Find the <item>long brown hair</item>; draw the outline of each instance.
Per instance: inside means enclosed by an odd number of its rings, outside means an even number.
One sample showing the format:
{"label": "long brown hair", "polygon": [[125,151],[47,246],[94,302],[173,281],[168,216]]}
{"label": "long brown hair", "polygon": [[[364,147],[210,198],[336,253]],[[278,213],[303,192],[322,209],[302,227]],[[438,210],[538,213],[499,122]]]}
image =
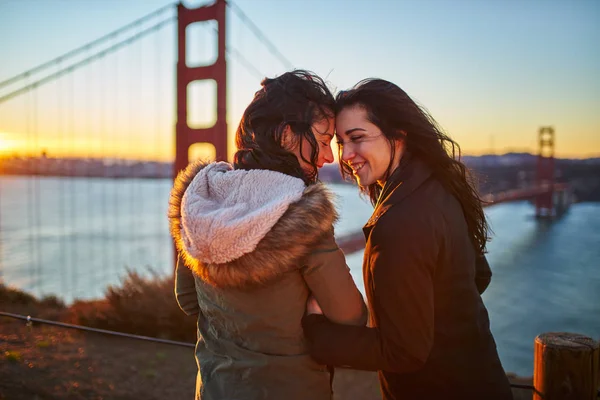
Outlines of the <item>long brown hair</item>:
{"label": "long brown hair", "polygon": [[[351,89],[338,94],[336,100],[336,115],[342,110],[348,107],[357,106],[364,108],[367,113],[368,120],[379,128],[393,146],[394,141],[403,140],[407,150],[412,156],[420,159],[432,169],[434,175],[450,193],[455,196],[461,205],[473,244],[481,253],[485,252],[486,243],[489,239],[488,226],[482,206],[482,200],[478,193],[474,179],[460,159],[460,146],[446,134],[442,130],[428,112],[421,108],[408,96],[406,92],[391,82],[379,79],[367,79],[360,82]],[[376,203],[382,189],[376,182],[359,190],[369,196],[372,204]],[[342,176],[356,181],[349,166],[340,161]],[[386,178],[390,176],[394,153],[392,152]]]}
{"label": "long brown hair", "polygon": [[[253,99],[244,112],[236,132],[236,145],[238,149],[234,157],[234,168],[239,169],[266,169],[284,173],[304,180],[306,184],[315,182],[318,177],[317,159],[319,150],[312,128],[313,123],[318,122],[328,117],[333,117],[335,102],[333,95],[322,79],[313,73],[305,70],[295,70],[274,78],[265,78],[261,83],[262,88],[256,92]],[[300,155],[311,167],[311,171],[305,171],[294,154],[287,150],[283,144],[283,131],[289,126],[293,136],[294,144],[300,146]],[[303,158],[302,145],[306,141],[311,148],[310,160]]]}

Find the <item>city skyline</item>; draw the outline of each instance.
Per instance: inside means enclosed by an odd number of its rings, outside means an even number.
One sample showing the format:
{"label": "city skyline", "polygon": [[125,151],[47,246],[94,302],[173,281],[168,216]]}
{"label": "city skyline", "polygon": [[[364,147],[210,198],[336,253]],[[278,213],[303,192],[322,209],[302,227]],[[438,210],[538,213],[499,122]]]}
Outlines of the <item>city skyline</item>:
{"label": "city skyline", "polygon": [[[600,153],[600,52],[594,45],[600,41],[599,3],[591,1],[476,2],[472,1],[378,2],[307,1],[291,2],[237,0],[236,3],[296,68],[308,68],[326,79],[334,91],[348,88],[363,78],[378,76],[396,83],[427,109],[438,122],[461,146],[464,154],[475,155],[516,151],[537,152],[537,130],[542,126],[554,126],[557,135],[556,156],[572,158],[597,157]],[[174,123],[175,23],[144,39],[67,76],[0,105],[0,157],[12,154],[37,155],[45,150],[50,156],[112,157],[168,161],[174,157]],[[91,0],[84,2],[48,1],[1,2],[0,7],[0,35],[6,39],[0,49],[4,61],[0,68],[0,82],[106,34],[169,3],[162,0],[103,2]],[[228,136],[231,156],[236,124],[260,83],[260,75],[276,76],[290,69],[269,52],[233,12],[228,8],[228,46],[243,57],[228,57]],[[210,89],[199,84],[199,91],[192,91],[190,113],[200,127],[212,121]],[[212,26],[207,24],[199,29],[191,54],[200,61],[212,58],[208,39]],[[183,2],[191,8],[204,2]],[[250,60],[253,70],[242,63]]]}

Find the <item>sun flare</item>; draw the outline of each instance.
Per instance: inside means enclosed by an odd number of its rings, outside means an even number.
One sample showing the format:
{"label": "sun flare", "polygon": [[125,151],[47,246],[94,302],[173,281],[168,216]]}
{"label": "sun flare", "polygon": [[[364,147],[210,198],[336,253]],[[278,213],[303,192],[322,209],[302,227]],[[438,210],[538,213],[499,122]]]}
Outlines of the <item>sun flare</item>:
{"label": "sun flare", "polygon": [[8,155],[17,151],[19,147],[17,141],[11,139],[11,135],[9,133],[5,132],[0,132],[0,155]]}

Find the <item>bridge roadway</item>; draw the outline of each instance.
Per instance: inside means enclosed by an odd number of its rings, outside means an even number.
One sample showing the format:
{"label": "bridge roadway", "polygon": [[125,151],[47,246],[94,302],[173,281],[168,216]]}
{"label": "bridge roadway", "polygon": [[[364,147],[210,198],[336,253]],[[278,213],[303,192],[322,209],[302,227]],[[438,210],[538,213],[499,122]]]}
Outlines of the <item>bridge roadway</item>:
{"label": "bridge roadway", "polygon": [[[534,199],[539,196],[547,193],[551,191],[555,193],[568,193],[569,188],[568,184],[562,183],[556,183],[553,185],[547,184],[526,188],[510,190],[483,196],[484,203],[484,207],[507,202]],[[365,245],[365,240],[362,231],[360,231],[341,236],[336,239],[340,248],[347,254],[349,254],[363,249]],[[559,207],[568,207],[564,204]]]}

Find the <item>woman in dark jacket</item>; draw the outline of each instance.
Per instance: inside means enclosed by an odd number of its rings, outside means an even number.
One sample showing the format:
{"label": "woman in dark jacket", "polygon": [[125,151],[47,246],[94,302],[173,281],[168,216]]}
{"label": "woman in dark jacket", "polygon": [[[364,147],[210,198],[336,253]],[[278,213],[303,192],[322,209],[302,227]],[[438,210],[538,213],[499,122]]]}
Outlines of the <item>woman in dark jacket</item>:
{"label": "woman in dark jacket", "polygon": [[181,308],[188,314],[198,314],[198,341],[195,352],[199,369],[196,398],[205,400],[238,399],[331,400],[330,375],[328,369],[310,358],[300,322],[310,293],[321,303],[328,318],[343,324],[366,324],[366,308],[333,235],[333,224],[337,216],[331,195],[325,186],[317,181],[317,169],[334,158],[330,145],[334,130],[333,114],[334,98],[320,78],[305,71],[292,71],[273,79],[266,79],[245,111],[236,133],[237,150],[233,163],[193,163],[178,175],[171,193],[169,215],[171,232],[182,260],[177,267],[176,296]]}
{"label": "woman in dark jacket", "polygon": [[490,331],[488,314],[480,296],[491,276],[484,255],[488,234],[481,201],[463,164],[454,158],[458,145],[441,131],[430,116],[424,111],[399,87],[385,80],[369,79],[338,95],[336,109],[336,129],[343,175],[351,175],[376,208],[363,229],[366,240],[363,268],[364,279],[370,314],[369,327],[356,327],[340,325],[321,315],[318,302],[309,301],[303,324],[312,356],[319,362],[357,369],[378,371],[384,399],[512,399],[510,386],[498,356],[494,340]]}

